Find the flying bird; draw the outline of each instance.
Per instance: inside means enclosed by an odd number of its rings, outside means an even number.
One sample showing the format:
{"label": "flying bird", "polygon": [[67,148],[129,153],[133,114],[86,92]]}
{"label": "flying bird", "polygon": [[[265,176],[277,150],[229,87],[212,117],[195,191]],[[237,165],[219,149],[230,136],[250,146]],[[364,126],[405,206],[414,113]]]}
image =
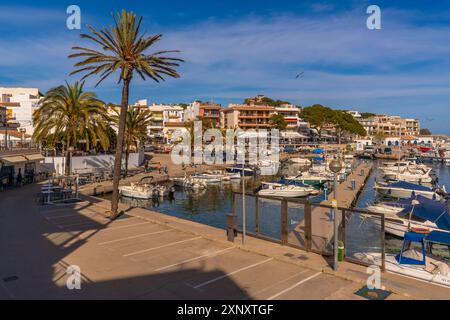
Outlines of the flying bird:
{"label": "flying bird", "polygon": [[304,74],[303,70],[302,73],[301,71],[298,75],[297,73],[296,79],[300,77],[300,76]]}

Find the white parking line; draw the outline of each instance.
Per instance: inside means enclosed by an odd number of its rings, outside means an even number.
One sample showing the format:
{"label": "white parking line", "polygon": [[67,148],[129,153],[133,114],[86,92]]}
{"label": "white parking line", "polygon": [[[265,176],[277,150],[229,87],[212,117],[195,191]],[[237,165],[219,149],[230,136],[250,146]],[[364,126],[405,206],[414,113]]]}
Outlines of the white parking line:
{"label": "white parking line", "polygon": [[184,260],[180,262],[176,263],[166,266],[155,269],[155,271],[160,271],[164,270],[180,265],[197,260],[199,260],[203,258],[210,257],[222,254],[229,250],[234,248],[235,247],[230,247],[225,249],[217,251],[207,254]]}
{"label": "white parking line", "polygon": [[193,238],[192,238],[185,240],[175,242],[160,246],[146,249],[130,253],[123,255],[125,257],[131,256],[154,250],[155,250],[166,247],[182,243],[195,240],[202,238],[201,236]]}
{"label": "white parking line", "polygon": [[316,277],[322,273],[323,272],[316,272],[318,273],[314,274],[311,276],[302,280],[287,288],[272,296],[267,299],[268,300],[272,300],[287,292],[304,283]]}
{"label": "white parking line", "polygon": [[168,230],[163,230],[146,233],[132,236],[126,237],[108,241],[102,242],[97,245],[102,245],[109,244],[125,240],[132,239],[149,235],[151,235],[163,233],[170,231],[172,231],[175,229],[166,229]]}
{"label": "white parking line", "polygon": [[271,284],[271,285],[260,290],[254,293],[254,295],[258,294],[271,289],[278,285],[298,276],[311,270],[307,269],[305,270],[303,270],[289,277],[276,282]]}
{"label": "white parking line", "polygon": [[269,258],[269,259],[264,260],[254,264],[239,269],[234,271],[215,278],[199,284],[193,287],[195,289],[202,287],[217,281],[232,275],[245,270],[252,268],[265,263],[269,261],[273,260],[273,258]]}
{"label": "white parking line", "polygon": [[111,230],[120,229],[128,227],[136,226],[146,224],[152,223],[148,221],[146,222],[144,222],[132,224],[123,226],[113,227],[108,227],[103,229],[102,231],[106,231]]}

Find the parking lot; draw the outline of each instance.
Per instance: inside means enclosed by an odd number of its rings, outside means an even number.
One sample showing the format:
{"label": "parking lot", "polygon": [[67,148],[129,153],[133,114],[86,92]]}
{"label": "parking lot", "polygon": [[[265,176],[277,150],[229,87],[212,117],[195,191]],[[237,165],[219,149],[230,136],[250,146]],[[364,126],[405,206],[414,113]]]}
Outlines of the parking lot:
{"label": "parking lot", "polygon": [[[242,250],[224,242],[217,242],[167,226],[159,224],[140,218],[126,215],[112,222],[101,214],[98,209],[85,203],[72,208],[51,206],[40,208],[40,216],[61,231],[47,234],[46,237],[55,245],[67,249],[74,248],[64,258],[64,264],[79,266],[83,275],[82,289],[75,292],[71,291],[69,297],[92,298],[159,299],[318,299],[331,298],[338,292],[348,291],[350,293],[360,287],[354,283],[317,271],[280,261],[270,257]],[[65,277],[61,277],[57,283],[62,292],[65,285]]]}

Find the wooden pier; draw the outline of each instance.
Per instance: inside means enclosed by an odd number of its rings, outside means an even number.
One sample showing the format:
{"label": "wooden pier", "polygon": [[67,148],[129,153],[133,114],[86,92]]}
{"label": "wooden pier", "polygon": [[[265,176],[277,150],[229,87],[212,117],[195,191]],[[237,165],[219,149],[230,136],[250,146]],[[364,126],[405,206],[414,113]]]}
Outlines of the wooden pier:
{"label": "wooden pier", "polygon": [[[309,247],[312,251],[324,254],[331,254],[333,247],[333,234],[334,236],[333,221],[331,218],[331,208],[315,206],[312,210],[310,206],[305,206],[305,218],[288,234],[288,240],[293,243],[297,242],[302,247]],[[353,207],[369,176],[373,167],[373,162],[362,162],[347,178],[346,180],[338,184],[337,190],[337,205],[341,208],[349,208]],[[326,205],[331,205],[334,196],[333,191],[324,202],[320,203]],[[337,217],[339,224],[342,224],[342,212],[338,209]],[[353,179],[355,184],[355,188],[352,188],[352,183]],[[310,234],[305,234],[307,229]],[[304,226],[308,223],[308,227]]]}

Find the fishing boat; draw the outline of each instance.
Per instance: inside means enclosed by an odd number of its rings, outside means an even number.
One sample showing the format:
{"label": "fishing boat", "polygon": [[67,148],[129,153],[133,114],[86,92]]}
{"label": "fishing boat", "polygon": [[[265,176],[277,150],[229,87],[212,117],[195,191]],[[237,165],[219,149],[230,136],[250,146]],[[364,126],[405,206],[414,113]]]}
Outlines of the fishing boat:
{"label": "fishing boat", "polygon": [[[390,234],[400,237],[404,236],[405,232],[412,229],[418,229],[425,230],[429,232],[434,231],[450,232],[450,215],[448,205],[445,203],[429,199],[420,195],[406,200],[400,200],[398,203],[392,204],[385,203],[376,207],[367,207],[368,211],[381,213],[385,213],[385,231]],[[370,221],[379,227],[381,226],[381,219],[379,215],[361,214],[365,218],[370,218]]]}
{"label": "fishing boat", "polygon": [[[375,182],[374,189],[382,195],[394,198],[399,198],[406,199],[410,198],[415,195],[421,195],[429,199],[441,200],[441,196],[430,187],[412,183],[404,181],[400,181],[391,183],[385,182]],[[439,191],[440,193],[443,191]]]}
{"label": "fishing boat", "polygon": [[258,195],[264,196],[283,197],[291,198],[302,197],[308,196],[311,192],[310,187],[304,187],[292,185],[288,185],[279,183],[273,183],[265,182],[261,184],[261,189],[258,191]]}
{"label": "fishing boat", "polygon": [[[434,284],[450,287],[450,266],[449,262],[426,251],[426,243],[433,243],[450,246],[450,233],[435,231],[428,233],[420,233],[409,231],[405,235],[401,251],[397,254],[385,253],[385,265],[387,271],[414,278]],[[365,253],[358,252],[353,255],[353,257],[369,265],[382,265],[382,254],[373,252]],[[410,249],[412,242],[421,245],[421,250]]]}

